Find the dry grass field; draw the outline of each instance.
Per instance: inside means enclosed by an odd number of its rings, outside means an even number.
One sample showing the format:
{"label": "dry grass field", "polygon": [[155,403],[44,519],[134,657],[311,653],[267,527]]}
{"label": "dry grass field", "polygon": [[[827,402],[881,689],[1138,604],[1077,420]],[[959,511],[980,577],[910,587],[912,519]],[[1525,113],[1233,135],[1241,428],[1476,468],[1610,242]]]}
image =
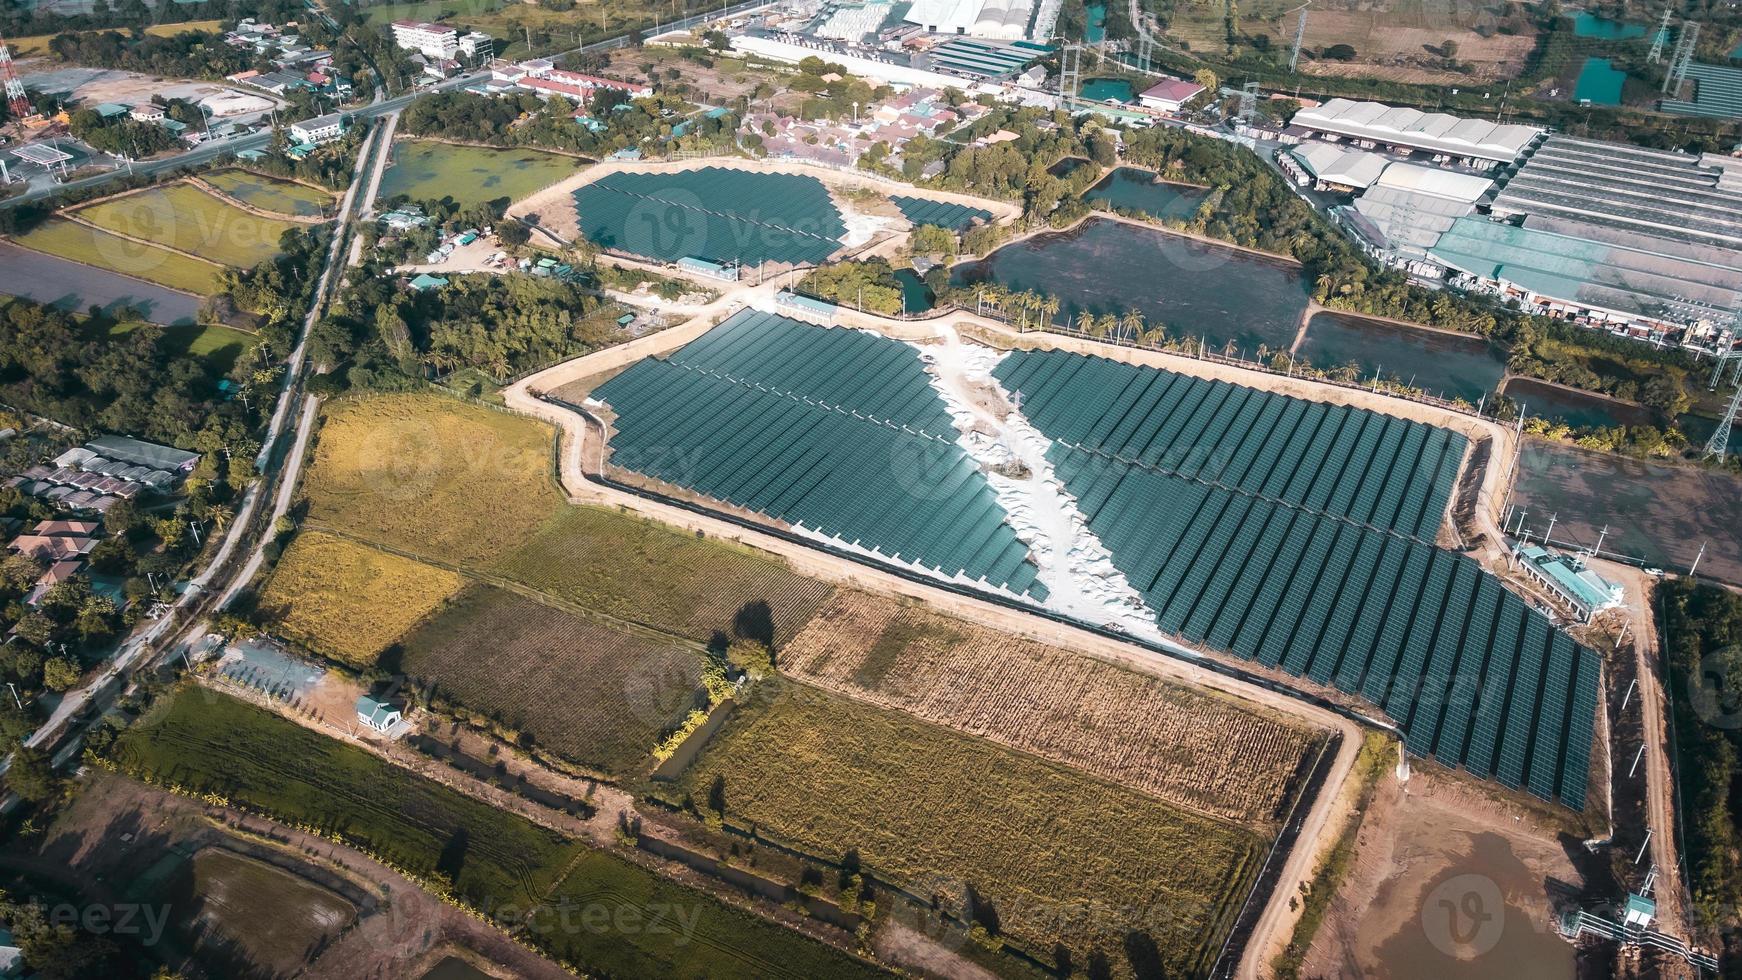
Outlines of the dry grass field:
{"label": "dry grass field", "polygon": [[1150,797],[945,728],[790,682],[764,682],[756,692],[767,701],[737,712],[683,777],[682,787],[698,801],[723,798],[726,820],[818,855],[837,856],[855,848],[869,872],[960,915],[976,894],[974,920],[1049,962],[1061,942],[1078,968],[1103,955],[1115,975],[1196,976],[1206,973],[1261,861],[1265,840],[1245,829],[1169,806]]}
{"label": "dry grass field", "polygon": [[[832,586],[794,573],[780,560],[721,542],[700,540],[649,520],[598,508],[566,507],[502,563],[502,574],[549,594],[630,621],[700,641],[707,641],[717,632],[730,633],[741,615],[764,622],[777,645],[794,635],[831,593]],[[755,637],[756,627],[738,630]]]}
{"label": "dry grass field", "polygon": [[1295,776],[1320,741],[1313,733],[1230,699],[1194,690],[1085,656],[926,611],[923,607],[863,593],[840,591],[780,653],[780,669],[804,680],[1071,766],[1197,811],[1257,826],[1280,818]]}
{"label": "dry grass field", "polygon": [[405,638],[401,669],[440,699],[450,700],[532,737],[533,746],[599,772],[620,776],[647,759],[660,734],[697,704],[703,654],[679,644],[614,628],[494,587],[478,585],[466,591]]}
{"label": "dry grass field", "polygon": [[326,408],[305,490],[310,500],[309,518],[395,548],[457,563],[490,561],[505,553],[544,522],[562,503],[550,474],[551,432],[539,424],[432,394],[405,394],[339,401]]}
{"label": "dry grass field", "polygon": [[376,550],[349,540],[315,531],[303,531],[284,552],[260,596],[261,607],[275,620],[277,632],[319,653],[360,669],[374,666],[382,651],[464,585],[463,578],[452,572]]}

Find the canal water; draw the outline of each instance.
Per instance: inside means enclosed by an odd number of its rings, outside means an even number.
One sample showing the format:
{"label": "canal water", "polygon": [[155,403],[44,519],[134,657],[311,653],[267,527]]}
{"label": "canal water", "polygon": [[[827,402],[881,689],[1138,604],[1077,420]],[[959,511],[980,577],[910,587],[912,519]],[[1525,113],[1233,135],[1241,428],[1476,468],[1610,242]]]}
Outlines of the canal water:
{"label": "canal water", "polygon": [[952,277],[959,285],[993,281],[1015,291],[1032,290],[1060,298],[1059,323],[1069,323],[1078,311],[1120,314],[1131,308],[1141,310],[1150,326],[1165,325],[1169,337],[1203,337],[1214,350],[1233,342],[1248,359],[1262,342],[1272,350],[1286,350],[1292,343],[1308,303],[1308,284],[1298,265],[1159,230],[1101,218],[1090,218],[1071,231],[1042,234],[1001,248],[982,260],[957,265]]}
{"label": "canal water", "polygon": [[1351,363],[1358,365],[1360,377],[1372,378],[1374,373],[1442,397],[1463,399],[1473,405],[1496,389],[1504,374],[1503,357],[1484,338],[1413,328],[1339,312],[1321,312],[1313,316],[1297,355],[1317,369],[1328,369]]}
{"label": "canal water", "polygon": [[1129,167],[1115,169],[1087,192],[1086,198],[1092,202],[1103,202],[1117,209],[1143,212],[1156,217],[1183,220],[1193,217],[1203,200],[1209,196],[1210,190],[1199,186],[1158,181],[1155,172]]}
{"label": "canal water", "polygon": [[894,277],[900,282],[903,296],[903,311],[908,314],[920,313],[931,309],[935,304],[935,295],[915,269],[903,268],[894,270]]}
{"label": "canal water", "polygon": [[1515,402],[1522,403],[1528,415],[1552,418],[1576,428],[1610,427],[1653,424],[1656,420],[1653,412],[1643,406],[1559,387],[1528,378],[1514,377],[1505,382],[1504,393]]}

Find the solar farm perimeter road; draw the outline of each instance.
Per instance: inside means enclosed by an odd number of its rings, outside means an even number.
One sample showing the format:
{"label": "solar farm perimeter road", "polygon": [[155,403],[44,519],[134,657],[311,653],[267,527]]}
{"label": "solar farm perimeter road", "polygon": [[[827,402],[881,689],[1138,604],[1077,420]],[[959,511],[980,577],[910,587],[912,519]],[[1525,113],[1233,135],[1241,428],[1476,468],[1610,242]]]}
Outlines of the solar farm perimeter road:
{"label": "solar farm perimeter road", "polygon": [[[128,173],[150,175],[170,170],[212,162],[223,155],[267,147],[271,143],[272,132],[266,131],[209,142],[177,155],[156,160],[135,163],[130,170],[116,170],[64,183],[38,187],[0,202],[0,208],[34,201],[66,191],[98,186]],[[342,110],[354,120],[367,120],[402,110],[424,95],[461,88],[489,77],[488,70],[447,79],[428,88],[394,97],[354,110]],[[755,0],[660,25],[662,30],[684,30],[701,23],[771,7],[771,3]],[[625,34],[550,56],[553,60],[568,54],[611,50],[628,46],[629,35]]]}

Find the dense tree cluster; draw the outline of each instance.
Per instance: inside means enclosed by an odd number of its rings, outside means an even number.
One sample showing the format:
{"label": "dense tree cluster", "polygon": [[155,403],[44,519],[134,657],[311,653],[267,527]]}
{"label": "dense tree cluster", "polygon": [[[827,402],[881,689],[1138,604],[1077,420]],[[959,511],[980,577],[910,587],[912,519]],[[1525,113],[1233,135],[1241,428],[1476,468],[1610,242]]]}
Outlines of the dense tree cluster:
{"label": "dense tree cluster", "polygon": [[316,364],[328,374],[319,384],[331,388],[395,389],[408,387],[424,377],[472,367],[499,378],[594,350],[621,339],[613,319],[593,314],[600,303],[570,282],[524,275],[473,274],[452,277],[448,287],[420,293],[398,293],[391,278],[372,278],[355,286],[333,312],[316,325],[309,350]]}
{"label": "dense tree cluster", "polygon": [[138,159],[162,152],[181,148],[181,141],[167,129],[156,124],[137,121],[123,114],[104,119],[95,109],[85,108],[71,114],[69,127],[74,135],[99,151]]}
{"label": "dense tree cluster", "polygon": [[821,266],[809,273],[800,284],[804,292],[845,306],[882,314],[900,314],[904,310],[902,289],[888,261],[881,258],[872,258],[864,261],[847,261]]}
{"label": "dense tree cluster", "polygon": [[268,60],[224,43],[220,34],[198,31],[185,31],[169,35],[127,35],[115,30],[84,33],[71,32],[58,35],[49,44],[50,50],[63,61],[175,78],[218,78],[252,68],[269,70],[273,67]]}
{"label": "dense tree cluster", "polygon": [[[424,97],[408,107],[401,119],[401,130],[408,134],[504,146],[536,147],[601,157],[621,149],[636,148],[647,154],[658,155],[678,149],[724,148],[733,145],[739,117],[733,112],[715,118],[697,113],[695,107],[664,94],[632,101],[620,90],[600,89],[583,105],[557,95],[543,101],[529,93],[494,97],[462,92],[440,93]],[[597,132],[575,120],[575,113],[583,111],[604,127]],[[680,125],[684,128],[681,137],[673,134]]]}

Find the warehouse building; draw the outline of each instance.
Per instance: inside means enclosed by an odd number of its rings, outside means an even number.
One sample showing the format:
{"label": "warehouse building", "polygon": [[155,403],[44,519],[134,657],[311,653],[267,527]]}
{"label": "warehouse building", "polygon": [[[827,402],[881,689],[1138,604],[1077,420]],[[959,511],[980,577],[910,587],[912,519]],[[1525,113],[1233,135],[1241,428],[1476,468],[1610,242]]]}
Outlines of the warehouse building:
{"label": "warehouse building", "polygon": [[1312,142],[1290,149],[1280,160],[1285,170],[1301,184],[1311,183],[1320,191],[1359,192],[1372,186],[1385,170],[1389,161],[1376,154],[1320,142]]}
{"label": "warehouse building", "polygon": [[1648,235],[1728,248],[1742,248],[1742,158],[1668,152],[1555,134],[1528,156],[1492,202],[1495,217],[1552,216]]}
{"label": "warehouse building", "polygon": [[1291,124],[1326,136],[1350,139],[1367,148],[1384,146],[1406,151],[1431,153],[1437,162],[1462,161],[1480,166],[1512,163],[1541,136],[1544,130],[1532,126],[1500,124],[1478,119],[1466,119],[1442,113],[1430,113],[1411,108],[1337,98],[1296,113]]}
{"label": "warehouse building", "polygon": [[1370,253],[1387,262],[1411,266],[1413,271],[1426,272],[1412,265],[1427,259],[1429,252],[1458,219],[1474,214],[1477,203],[1494,185],[1488,178],[1398,162],[1391,163],[1369,189],[1350,207],[1340,212]]}
{"label": "warehouse building", "polygon": [[1032,0],[916,0],[904,20],[935,34],[951,34],[1011,40],[1026,38],[1034,14]]}

